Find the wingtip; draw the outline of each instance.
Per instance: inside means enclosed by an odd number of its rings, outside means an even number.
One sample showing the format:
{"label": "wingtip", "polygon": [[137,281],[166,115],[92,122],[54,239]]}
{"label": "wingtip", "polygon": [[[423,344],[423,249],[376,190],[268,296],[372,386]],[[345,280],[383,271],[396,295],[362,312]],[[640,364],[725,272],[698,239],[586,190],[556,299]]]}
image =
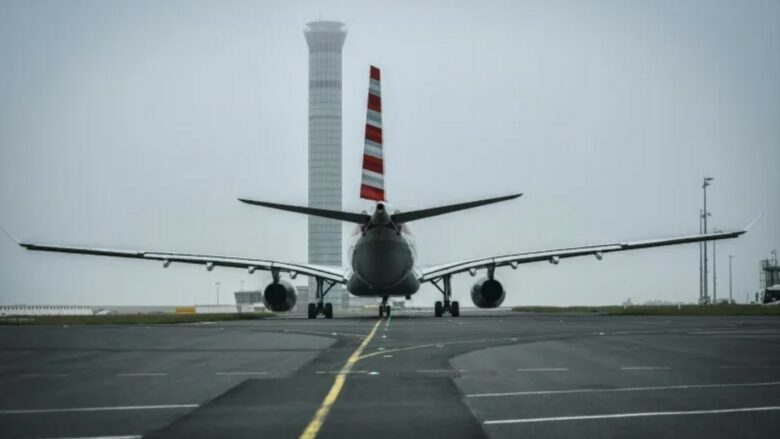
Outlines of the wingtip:
{"label": "wingtip", "polygon": [[24,244],[13,235],[4,225],[0,224],[0,227],[6,235],[19,245],[23,247],[24,247]]}
{"label": "wingtip", "polygon": [[749,231],[762,216],[764,214],[759,214],[756,218],[751,221],[743,230],[743,232],[745,232]]}

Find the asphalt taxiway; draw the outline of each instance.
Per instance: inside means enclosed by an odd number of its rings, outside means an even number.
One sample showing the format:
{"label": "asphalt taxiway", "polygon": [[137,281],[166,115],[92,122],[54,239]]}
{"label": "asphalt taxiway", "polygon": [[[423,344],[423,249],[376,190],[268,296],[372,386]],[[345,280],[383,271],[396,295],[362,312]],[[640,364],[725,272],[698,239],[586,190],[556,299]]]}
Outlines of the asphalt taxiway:
{"label": "asphalt taxiway", "polygon": [[617,317],[582,315],[537,315],[497,311],[464,313],[461,318],[435,318],[426,314],[397,312],[390,320],[367,316],[311,320],[296,318],[186,325],[41,327],[37,326],[0,326],[0,438],[126,437],[298,437],[305,432],[316,438],[351,437],[575,437],[776,437],[780,411],[780,319],[773,317]]}

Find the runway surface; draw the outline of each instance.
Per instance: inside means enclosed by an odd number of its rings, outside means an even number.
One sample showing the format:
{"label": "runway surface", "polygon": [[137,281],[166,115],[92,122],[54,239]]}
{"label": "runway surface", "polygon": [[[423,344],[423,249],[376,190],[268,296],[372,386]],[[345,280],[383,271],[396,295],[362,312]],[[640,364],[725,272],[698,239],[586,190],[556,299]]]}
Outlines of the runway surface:
{"label": "runway surface", "polygon": [[356,437],[494,437],[776,437],[780,418],[780,319],[771,317],[616,317],[577,315],[534,315],[496,311],[464,313],[463,317],[437,319],[426,314],[397,312],[392,318],[380,320],[372,316],[309,320],[294,317],[256,321],[186,325],[46,327],[0,326],[0,438],[129,437],[299,437],[305,430],[317,438]]}

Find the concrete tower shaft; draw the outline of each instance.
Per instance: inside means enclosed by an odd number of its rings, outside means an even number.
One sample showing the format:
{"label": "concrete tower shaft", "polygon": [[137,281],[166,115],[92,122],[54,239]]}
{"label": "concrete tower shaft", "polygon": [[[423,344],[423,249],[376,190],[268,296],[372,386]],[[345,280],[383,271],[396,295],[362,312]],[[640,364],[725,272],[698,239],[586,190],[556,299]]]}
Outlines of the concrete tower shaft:
{"label": "concrete tower shaft", "polygon": [[[342,204],[342,49],[346,36],[346,31],[343,23],[332,21],[315,21],[307,24],[304,33],[309,49],[309,114],[308,118],[309,164],[309,206],[328,209],[341,210]],[[342,266],[342,225],[338,221],[310,216],[308,220],[308,255],[310,263],[337,266]],[[348,302],[348,294],[343,289],[335,290],[328,294],[329,301],[345,306]],[[310,279],[308,301],[314,301],[315,282]],[[302,304],[308,298],[301,297]]]}

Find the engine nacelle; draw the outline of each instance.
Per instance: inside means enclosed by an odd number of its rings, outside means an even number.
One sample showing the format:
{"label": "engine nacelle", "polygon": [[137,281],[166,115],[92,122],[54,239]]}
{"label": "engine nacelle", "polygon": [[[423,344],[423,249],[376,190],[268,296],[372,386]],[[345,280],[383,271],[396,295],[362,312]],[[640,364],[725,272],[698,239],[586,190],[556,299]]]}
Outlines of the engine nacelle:
{"label": "engine nacelle", "polygon": [[505,291],[502,285],[498,280],[485,277],[483,277],[474,284],[471,290],[471,295],[473,303],[480,308],[495,308],[501,305],[505,298]]}
{"label": "engine nacelle", "polygon": [[283,312],[291,310],[295,305],[297,301],[297,292],[296,287],[284,280],[278,280],[280,281],[270,283],[264,290],[263,298],[266,308],[275,312]]}

